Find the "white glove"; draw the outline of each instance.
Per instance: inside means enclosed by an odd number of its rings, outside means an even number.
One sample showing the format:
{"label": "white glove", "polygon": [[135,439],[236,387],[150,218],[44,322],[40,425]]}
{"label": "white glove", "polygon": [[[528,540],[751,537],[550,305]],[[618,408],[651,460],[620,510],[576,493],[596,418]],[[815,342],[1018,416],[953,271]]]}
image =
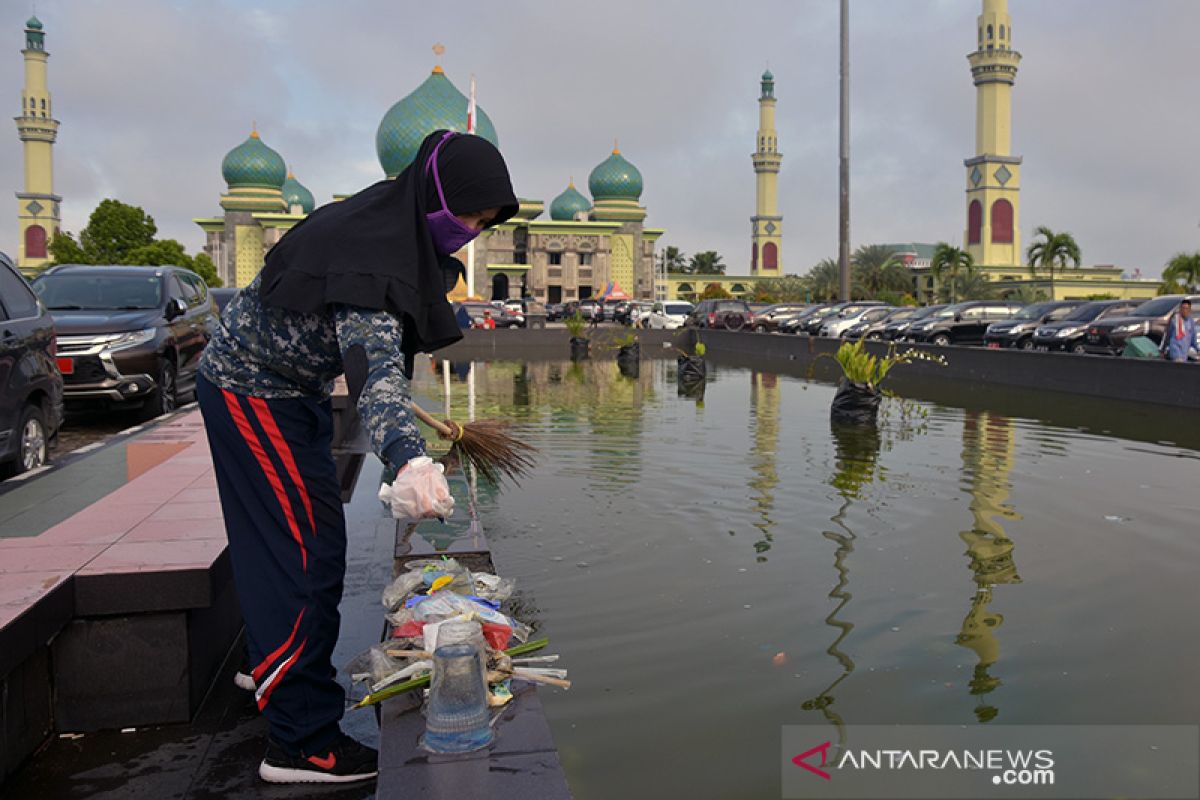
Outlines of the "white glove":
{"label": "white glove", "polygon": [[391,508],[393,517],[399,519],[448,518],[454,511],[454,501],[443,473],[443,465],[426,456],[420,456],[410,460],[401,470],[391,485],[382,484],[378,495],[380,500]]}

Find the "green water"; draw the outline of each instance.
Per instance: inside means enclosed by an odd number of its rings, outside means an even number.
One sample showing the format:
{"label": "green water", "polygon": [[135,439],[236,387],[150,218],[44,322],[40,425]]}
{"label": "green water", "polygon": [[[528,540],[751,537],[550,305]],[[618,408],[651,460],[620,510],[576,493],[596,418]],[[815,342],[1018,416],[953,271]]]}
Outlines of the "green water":
{"label": "green water", "polygon": [[[779,798],[779,727],[788,724],[934,724],[1195,723],[1199,720],[1196,564],[1200,563],[1198,467],[1195,424],[1179,412],[1119,408],[1056,396],[984,394],[913,403],[907,415],[893,402],[876,433],[832,428],[827,415],[833,387],[791,376],[721,365],[712,369],[702,400],[678,395],[672,361],[643,361],[638,378],[623,377],[612,361],[581,363],[477,363],[471,380],[453,376],[450,401],[456,415],[509,416],[540,450],[538,469],[523,485],[481,494],[481,514],[500,570],[521,582],[520,604],[571,671],[572,690],[541,693],[572,789],[579,800],[619,798]],[[441,377],[427,369],[418,378],[418,394],[438,405],[443,401]],[[921,387],[904,386],[912,395],[938,397]]]}

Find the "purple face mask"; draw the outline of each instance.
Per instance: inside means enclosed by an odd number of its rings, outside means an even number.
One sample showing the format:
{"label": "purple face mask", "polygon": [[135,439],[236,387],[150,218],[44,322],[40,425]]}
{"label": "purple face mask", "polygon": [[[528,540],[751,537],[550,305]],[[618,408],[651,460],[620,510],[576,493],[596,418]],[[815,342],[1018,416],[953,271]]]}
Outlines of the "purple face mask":
{"label": "purple face mask", "polygon": [[427,224],[436,251],[443,255],[450,255],[456,252],[479,235],[480,231],[466,225],[448,209],[438,173],[437,155],[441,147],[454,133],[448,131],[435,148],[426,165],[426,173],[431,169],[441,205],[441,209],[426,215]]}

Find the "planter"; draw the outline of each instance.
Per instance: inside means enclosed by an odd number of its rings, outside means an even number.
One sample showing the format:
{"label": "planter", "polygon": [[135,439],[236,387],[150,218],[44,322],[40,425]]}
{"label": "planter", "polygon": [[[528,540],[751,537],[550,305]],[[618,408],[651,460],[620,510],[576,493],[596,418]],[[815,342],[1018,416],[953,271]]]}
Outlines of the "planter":
{"label": "planter", "polygon": [[637,363],[640,359],[640,343],[634,342],[633,344],[620,346],[618,350],[617,357],[618,363]]}
{"label": "planter", "polygon": [[706,379],[707,373],[706,363],[702,357],[692,356],[680,356],[677,360],[677,379],[680,384],[702,382]]}
{"label": "planter", "polygon": [[570,345],[571,359],[574,361],[586,359],[589,357],[590,340],[582,337],[572,337],[570,340]]}
{"label": "planter", "polygon": [[624,359],[618,358],[617,363],[620,374],[626,378],[637,379],[640,375],[640,361],[635,359]]}
{"label": "planter", "polygon": [[839,382],[837,390],[831,406],[831,419],[835,421],[859,424],[875,424],[882,396],[878,388],[870,385],[853,382],[844,377]]}

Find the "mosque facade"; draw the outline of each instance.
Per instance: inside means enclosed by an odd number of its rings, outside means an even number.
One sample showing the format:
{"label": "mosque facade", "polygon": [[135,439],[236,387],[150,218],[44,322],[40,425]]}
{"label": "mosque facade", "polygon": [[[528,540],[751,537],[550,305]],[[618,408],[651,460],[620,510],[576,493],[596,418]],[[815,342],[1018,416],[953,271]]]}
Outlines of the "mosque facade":
{"label": "mosque facade", "polygon": [[[662,282],[657,279],[655,247],[664,230],[645,226],[647,211],[639,202],[644,188],[642,173],[614,146],[612,153],[592,170],[586,183],[590,198],[569,181],[565,190],[550,202],[548,216],[544,201],[521,198],[517,215],[480,236],[472,247],[457,254],[473,271],[475,295],[487,299],[531,297],[550,304],[620,292],[632,298],[650,300],[665,295]],[[219,201],[223,215],[193,220],[206,232],[206,249],[226,286],[244,286],[260,270],[265,253],[290,229],[315,208],[314,196],[287,169],[284,160],[256,131],[224,157],[221,171],[228,188]],[[438,65],[422,84],[387,110],[376,133],[376,153],[385,176],[393,179],[411,162],[425,137],[439,128],[466,132],[468,101]],[[476,107],[475,133],[500,146],[496,128],[484,110]],[[466,297],[465,287],[460,285],[451,296]]]}

